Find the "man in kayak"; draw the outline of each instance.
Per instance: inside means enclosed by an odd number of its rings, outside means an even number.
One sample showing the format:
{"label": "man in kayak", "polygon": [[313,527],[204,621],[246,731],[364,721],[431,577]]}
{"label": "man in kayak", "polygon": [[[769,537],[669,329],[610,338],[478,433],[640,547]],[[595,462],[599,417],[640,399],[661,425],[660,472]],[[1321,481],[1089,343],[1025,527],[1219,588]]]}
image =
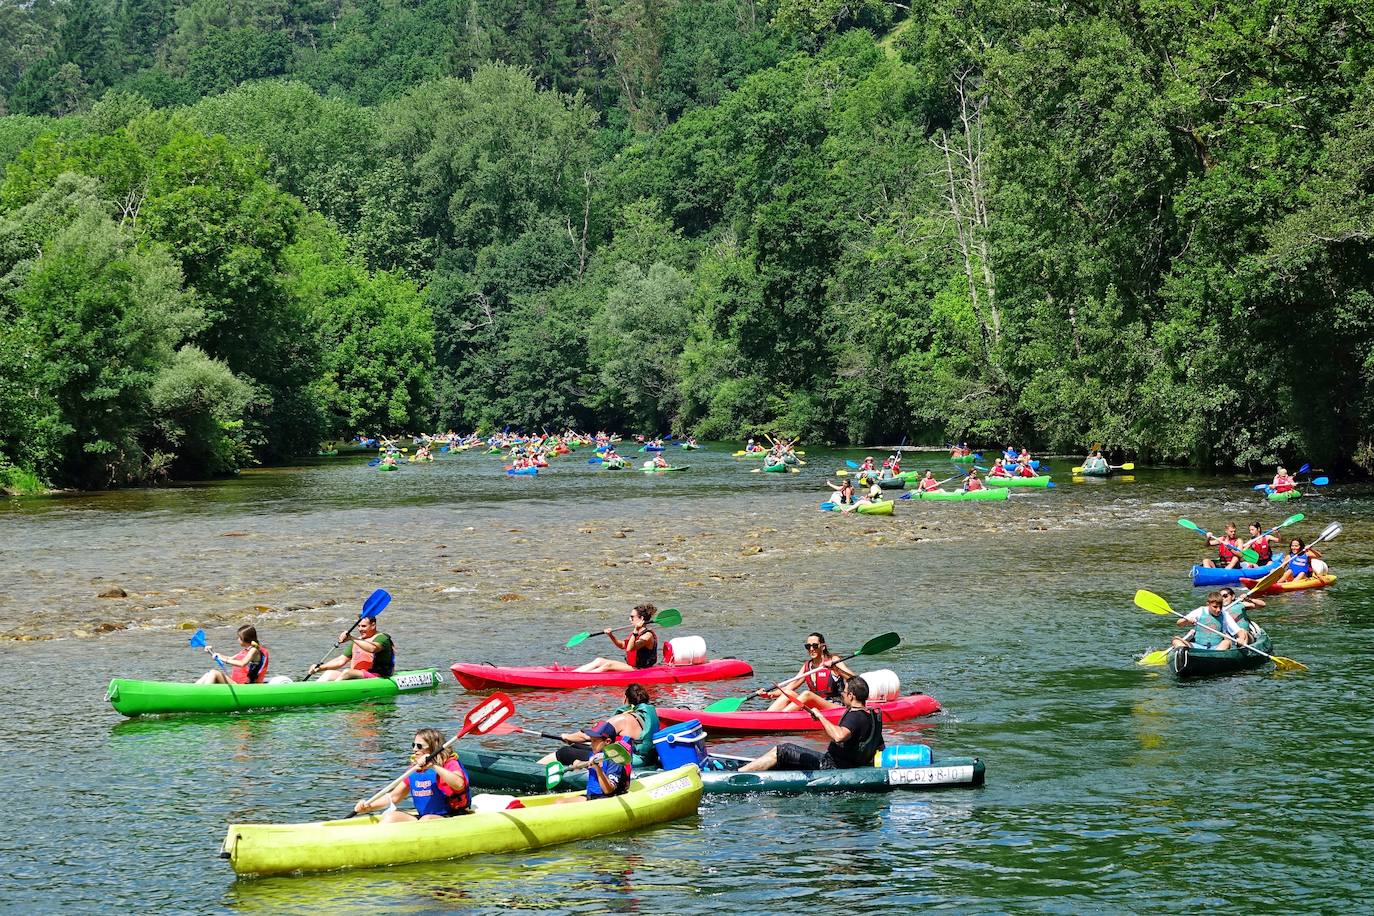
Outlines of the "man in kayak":
{"label": "man in kayak", "polygon": [[600,657],[575,669],[579,672],[631,671],[652,667],[658,665],[658,641],[656,633],[650,628],[650,624],[657,612],[657,608],[650,602],[635,607],[631,612],[631,632],[622,640],[615,635],[613,628],[607,628],[603,631],[617,648],[625,652],[625,661]]}
{"label": "man in kayak", "polygon": [[1220,537],[1209,535],[1207,541],[1208,545],[1217,547],[1218,553],[1217,559],[1208,558],[1204,560],[1203,565],[1210,568],[1236,568],[1240,566],[1242,560],[1240,543],[1237,533],[1237,529],[1235,523],[1227,523],[1224,535]]}
{"label": "man in kayak", "polygon": [[587,734],[590,744],[589,770],[586,794],[564,797],[559,803],[579,802],[624,794],[628,790],[632,775],[632,764],[618,764],[601,756],[610,742],[618,740],[629,750],[629,744],[623,739],[617,739],[616,730],[609,722],[603,722],[591,729]]}
{"label": "man in kayak", "polygon": [[394,671],[395,663],[394,643],[389,635],[378,632],[375,618],[365,617],[359,622],[357,635],[346,633],[341,634],[338,641],[340,645],[347,644],[342,654],[311,668],[309,674],[324,671],[320,678],[321,682],[366,678],[390,677]]}
{"label": "man in kayak", "polygon": [[1029,456],[1025,452],[1019,460],[1016,469],[1016,475],[1023,478],[1032,478],[1036,476],[1036,471],[1031,467]]}
{"label": "man in kayak", "polygon": [[[624,694],[626,704],[621,706],[606,720],[615,730],[617,737],[625,739],[634,756],[635,762],[641,764],[656,760],[653,742],[654,733],[659,730],[658,714],[645,687],[636,683],[628,686]],[[594,727],[560,735],[566,745],[540,759],[539,763],[546,764],[555,760],[564,766],[573,769],[585,767],[593,754],[589,744]]]}
{"label": "man in kayak", "polygon": [[1003,459],[1000,458],[995,460],[993,465],[988,473],[988,477],[1010,478],[1011,474],[1006,469]]}
{"label": "man in kayak", "polygon": [[228,667],[228,675],[218,668],[208,671],[195,684],[239,684],[262,683],[266,680],[269,658],[267,649],[259,644],[255,626],[245,624],[238,629],[237,636],[242,651],[229,658],[215,653],[208,646],[204,649],[219,663]]}
{"label": "man in kayak", "polygon": [[1174,637],[1171,642],[1172,647],[1203,649],[1206,650],[1225,650],[1233,647],[1232,639],[1225,635],[1225,620],[1226,614],[1223,607],[1223,600],[1219,591],[1211,591],[1206,598],[1206,604],[1189,615],[1193,628],[1181,637]]}
{"label": "man in kayak", "polygon": [[831,722],[810,705],[803,708],[815,719],[831,740],[824,755],[804,746],[785,743],[777,746],[739,769],[741,773],[776,769],[795,770],[846,769],[873,766],[874,755],[884,748],[881,714],[865,707],[869,694],[868,684],[859,676],[845,682],[842,698],[846,710],[838,723]]}
{"label": "man in kayak", "polygon": [[669,464],[662,452],[660,452],[655,454],[653,461],[653,468],[668,468]]}
{"label": "man in kayak", "polygon": [[963,484],[962,489],[966,492],[973,492],[986,489],[985,485],[978,475],[976,470],[971,470],[965,478]]}
{"label": "man in kayak", "polygon": [[[384,806],[388,809],[381,817],[379,823],[396,823],[420,820],[435,820],[468,813],[471,800],[470,784],[467,772],[454,754],[444,747],[445,738],[437,729],[425,728],[416,732],[412,747],[412,766],[415,770],[379,800],[365,799],[355,803],[354,812],[362,814]],[[413,815],[394,808],[408,796],[413,800],[417,812]]]}

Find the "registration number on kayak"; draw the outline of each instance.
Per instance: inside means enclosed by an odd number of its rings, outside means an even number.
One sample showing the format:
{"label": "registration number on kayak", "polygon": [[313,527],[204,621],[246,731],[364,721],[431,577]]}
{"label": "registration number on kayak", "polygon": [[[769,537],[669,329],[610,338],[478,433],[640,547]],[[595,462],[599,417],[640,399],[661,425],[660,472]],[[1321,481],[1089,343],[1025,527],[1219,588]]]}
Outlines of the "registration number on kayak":
{"label": "registration number on kayak", "polygon": [[435,676],[432,672],[399,675],[393,679],[400,690],[426,688],[434,686]]}
{"label": "registration number on kayak", "polygon": [[664,797],[689,788],[691,781],[688,777],[683,777],[651,790],[649,794],[651,799],[659,799]]}
{"label": "registration number on kayak", "polygon": [[967,782],[972,782],[974,767],[969,765],[962,766],[938,766],[914,768],[893,768],[888,770],[888,784],[893,786],[906,785],[922,785]]}

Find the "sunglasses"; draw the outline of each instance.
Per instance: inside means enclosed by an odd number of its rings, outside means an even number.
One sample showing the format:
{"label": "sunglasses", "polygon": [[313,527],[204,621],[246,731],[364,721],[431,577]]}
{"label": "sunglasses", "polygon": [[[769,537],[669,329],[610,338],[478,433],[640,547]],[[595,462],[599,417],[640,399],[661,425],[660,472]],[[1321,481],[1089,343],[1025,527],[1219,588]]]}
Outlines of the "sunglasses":
{"label": "sunglasses", "polygon": [[803,646],[808,649],[817,649],[822,647],[824,645],[822,643],[818,643],[806,642]]}
{"label": "sunglasses", "polygon": [[413,744],[413,749],[423,751],[428,751],[428,746],[423,743],[417,742]]}

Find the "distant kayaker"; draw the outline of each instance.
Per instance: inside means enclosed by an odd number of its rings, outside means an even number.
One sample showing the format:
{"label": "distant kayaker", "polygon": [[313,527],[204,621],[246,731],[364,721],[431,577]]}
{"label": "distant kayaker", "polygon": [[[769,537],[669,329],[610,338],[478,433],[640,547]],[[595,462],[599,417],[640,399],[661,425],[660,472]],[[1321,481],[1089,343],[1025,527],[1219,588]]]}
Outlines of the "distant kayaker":
{"label": "distant kayaker", "polygon": [[600,756],[611,742],[618,740],[628,751],[631,745],[622,738],[618,739],[615,727],[608,722],[602,722],[587,733],[590,745],[590,758],[586,794],[564,797],[559,803],[576,802],[620,795],[627,791],[632,777],[632,765],[615,763]]}
{"label": "distant kayaker", "polygon": [[1292,491],[1297,485],[1295,478],[1289,475],[1285,467],[1278,467],[1276,474],[1270,486],[1273,492],[1279,493]]}
{"label": "distant kayaker", "polygon": [[[645,686],[636,683],[628,686],[624,694],[626,703],[605,721],[614,728],[617,736],[625,739],[638,762],[657,760],[652,739],[660,727],[657,711]],[[540,759],[539,763],[546,764],[555,760],[565,766],[574,769],[586,766],[593,753],[589,744],[594,726],[586,729],[560,735],[566,745]]]}
{"label": "distant kayaker", "polygon": [[665,458],[662,452],[658,452],[653,459],[653,466],[656,468],[665,468],[669,467],[669,463]]}
{"label": "distant kayaker", "polygon": [[[468,813],[471,799],[470,784],[467,772],[454,754],[444,747],[445,737],[437,729],[425,728],[415,732],[411,758],[415,771],[394,787],[389,794],[374,802],[368,798],[355,803],[354,812],[361,814],[383,807],[390,808],[380,817],[380,823],[395,823],[419,820],[435,820]],[[412,799],[416,811],[415,815],[393,808],[408,796]]]}
{"label": "distant kayaker", "polygon": [[237,637],[242,650],[230,658],[223,656],[206,647],[205,651],[211,654],[215,660],[228,668],[228,676],[217,667],[201,676],[195,684],[238,684],[265,683],[269,660],[268,650],[259,644],[255,626],[246,624],[238,628]]}
{"label": "distant kayaker", "polygon": [[612,628],[606,628],[603,632],[617,648],[625,651],[625,661],[600,657],[574,670],[580,672],[633,671],[658,665],[658,636],[649,626],[657,612],[657,608],[649,602],[635,607],[630,614],[631,631],[623,640],[615,635]]}
{"label": "distant kayaker", "polygon": [[1219,591],[1211,591],[1206,598],[1206,604],[1189,615],[1193,628],[1181,637],[1175,637],[1171,642],[1171,647],[1192,648],[1207,650],[1223,650],[1232,648],[1233,641],[1225,635],[1225,612],[1223,608],[1223,600]]}
{"label": "distant kayaker", "polygon": [[875,470],[874,463],[874,459],[870,456],[866,456],[860,467],[860,471],[871,471]]}
{"label": "distant kayaker", "polygon": [[1003,459],[1000,458],[995,460],[993,465],[988,473],[988,477],[1010,478],[1011,474],[1006,469]]}
{"label": "distant kayaker", "polygon": [[1240,542],[1237,533],[1237,529],[1235,523],[1228,523],[1225,527],[1225,534],[1220,537],[1209,535],[1207,540],[1208,546],[1215,546],[1218,551],[1218,556],[1215,560],[1208,558],[1204,560],[1203,565],[1212,568],[1238,568],[1242,562]]}
{"label": "distant kayaker", "polygon": [[1029,457],[1024,454],[1018,461],[1016,469],[1016,476],[1024,478],[1032,478],[1037,476],[1036,471],[1031,466]]}
{"label": "distant kayaker", "polygon": [[1287,569],[1279,581],[1284,582],[1295,581],[1308,578],[1315,575],[1312,564],[1312,560],[1321,560],[1321,555],[1319,551],[1307,547],[1302,539],[1294,538],[1290,541],[1289,550],[1291,558]]}
{"label": "distant kayaker", "polygon": [[[841,656],[830,651],[822,634],[813,631],[805,638],[804,645],[807,657],[795,676],[807,678],[792,693],[806,707],[821,709],[831,709],[840,705],[844,681],[856,677],[855,673],[840,660]],[[760,690],[756,694],[763,698],[774,698],[774,702],[769,706],[769,711],[788,711],[800,708],[799,704],[780,690]]]}
{"label": "distant kayaker", "polygon": [[340,645],[346,644],[343,654],[311,667],[310,674],[320,671],[324,672],[318,680],[324,682],[351,679],[390,677],[395,669],[395,647],[392,638],[387,634],[378,632],[375,618],[365,616],[358,624],[356,635],[345,632],[337,639]]}
{"label": "distant kayaker", "polygon": [[884,748],[881,714],[866,708],[869,692],[868,685],[862,678],[854,677],[845,682],[842,698],[846,710],[837,725],[811,707],[805,707],[807,713],[820,724],[830,741],[824,755],[804,746],[785,743],[777,746],[740,768],[740,772],[771,770],[815,770],[872,767],[875,755]]}
{"label": "distant kayaker", "polygon": [[975,470],[970,472],[965,478],[962,487],[965,492],[973,492],[985,489],[987,488]]}

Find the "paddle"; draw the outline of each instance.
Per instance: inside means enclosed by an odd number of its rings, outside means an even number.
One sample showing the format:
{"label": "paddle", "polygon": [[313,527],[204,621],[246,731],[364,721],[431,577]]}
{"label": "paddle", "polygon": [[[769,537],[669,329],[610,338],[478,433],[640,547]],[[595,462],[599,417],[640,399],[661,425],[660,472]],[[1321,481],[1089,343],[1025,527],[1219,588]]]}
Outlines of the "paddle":
{"label": "paddle", "polygon": [[[383,589],[378,588],[366,599],[358,617],[349,628],[345,635],[351,634],[356,627],[365,619],[371,618],[375,619],[390,602],[391,596]],[[305,683],[315,671],[322,664],[342,645],[342,641],[335,643],[332,649],[301,680]]]}
{"label": "paddle", "polygon": [[[674,608],[670,608],[659,611],[651,622],[652,624],[664,627],[671,627],[680,624],[682,620],[680,611]],[[573,635],[564,646],[568,648],[577,646],[593,635],[599,635],[600,631],[596,634],[589,631]],[[612,632],[633,628],[629,625],[612,628]]]}
{"label": "paddle", "polygon": [[[611,742],[602,752],[589,760],[588,763],[599,758],[603,758],[623,766],[629,764],[632,759],[631,752],[618,742]],[[546,789],[551,791],[561,783],[563,776],[567,771],[567,767],[556,761],[552,761],[545,765],[546,775]],[[562,741],[561,736],[542,732],[538,734]]]}
{"label": "paddle", "polygon": [[369,461],[367,464],[368,467],[374,467],[380,464],[382,459],[378,458]]}
{"label": "paddle", "polygon": [[[844,656],[832,664],[837,664],[861,656],[871,656],[883,653],[900,644],[901,638],[896,632],[889,632],[871,638],[860,648],[850,655]],[[757,691],[746,696],[721,699],[710,704],[703,709],[707,712],[735,712],[757,695]],[[781,689],[783,685],[792,684],[805,679],[809,674],[801,674],[761,689]]]}
{"label": "paddle", "polygon": [[604,463],[604,459],[600,456],[596,456],[591,458],[587,459],[586,464],[592,465]]}
{"label": "paddle", "polygon": [[[1207,538],[1214,538],[1214,535],[1185,518],[1179,518],[1177,522],[1180,526],[1198,533]],[[1253,563],[1257,562],[1259,556],[1257,552],[1248,548],[1244,548],[1238,551],[1243,560],[1247,562]]]}
{"label": "paddle", "polygon": [[[961,468],[960,473],[941,481],[937,482],[937,489],[948,483],[965,476],[965,472]],[[913,498],[913,492],[906,492],[899,498],[903,500],[909,500]],[[924,492],[920,490],[918,481],[916,493]]]}
{"label": "paddle", "polygon": [[[1265,592],[1279,580],[1295,555],[1289,555],[1280,565],[1260,579],[1255,584],[1250,590],[1250,594],[1259,595]],[[1332,540],[1341,533],[1343,527],[1338,523],[1331,523],[1310,543],[1306,547],[1302,552],[1305,553],[1318,544],[1323,542]]]}
{"label": "paddle", "polygon": [[[1186,616],[1179,614],[1160,596],[1145,590],[1138,590],[1133,601],[1137,606],[1150,613],[1162,616],[1173,616],[1179,619],[1187,620]],[[1279,670],[1309,670],[1305,665],[1290,658],[1271,655],[1252,646],[1237,646],[1243,651],[1253,652],[1269,659],[1275,663]],[[1200,624],[1196,624],[1210,632],[1225,636],[1220,630]],[[1164,650],[1166,659],[1168,650]]]}
{"label": "paddle", "polygon": [[215,663],[224,675],[228,685],[234,705],[238,708],[237,696],[229,671],[206,641],[206,636],[203,629],[198,629],[188,641],[189,646],[195,648],[201,648],[211,655]]}
{"label": "paddle", "polygon": [[[1133,462],[1128,462],[1121,465],[1108,465],[1109,468],[1116,470],[1134,470],[1136,466]],[[1071,469],[1071,474],[1081,474],[1084,470],[1086,466],[1079,466]]]}
{"label": "paddle", "polygon": [[1303,513],[1298,513],[1289,517],[1276,526],[1247,541],[1243,546],[1248,548],[1260,542],[1277,531],[1287,526],[1298,522],[1304,520],[1305,516]]}
{"label": "paddle", "polygon": [[[443,751],[451,748],[453,744],[469,733],[485,734],[515,713],[513,702],[505,693],[498,692],[492,694],[468,711],[460,730],[439,749],[426,756],[422,765],[428,765]],[[381,798],[388,795],[399,785],[419,769],[419,765],[413,765],[400,777],[394,780],[385,788],[369,797],[363,807],[369,809]],[[360,812],[356,810],[349,817]]]}

